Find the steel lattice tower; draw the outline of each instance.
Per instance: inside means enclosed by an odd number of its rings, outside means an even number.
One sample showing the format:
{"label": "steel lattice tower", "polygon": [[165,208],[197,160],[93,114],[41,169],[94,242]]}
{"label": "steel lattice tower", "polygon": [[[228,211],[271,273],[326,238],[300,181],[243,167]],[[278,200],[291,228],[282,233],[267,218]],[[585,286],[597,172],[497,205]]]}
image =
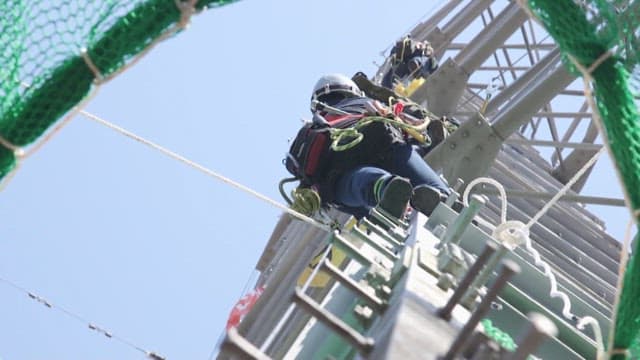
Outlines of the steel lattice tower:
{"label": "steel lattice tower", "polygon": [[[463,186],[479,176],[488,176],[503,184],[509,197],[507,218],[527,222],[603,147],[581,81],[566,69],[553,39],[515,1],[455,0],[449,1],[410,31],[413,38],[431,42],[441,65],[411,97],[438,115],[454,117],[464,125],[424,158],[453,184],[461,178]],[[298,357],[317,356],[350,358],[358,352],[368,358],[433,358],[444,354],[464,330],[461,323],[444,323],[436,311],[451,293],[440,292],[425,279],[432,276],[441,286],[448,271],[443,263],[459,257],[469,265],[483,252],[482,240],[490,237],[474,227],[454,243],[464,254],[444,253],[442,243],[432,250],[445,228],[460,224],[448,207],[435,212],[427,222],[420,214],[410,225],[389,226],[387,233],[379,233],[376,226],[367,222],[362,230],[352,224],[350,234],[328,234],[283,214],[255,268],[262,273],[257,285],[267,285],[266,291],[236,332],[229,333],[221,357]],[[593,316],[607,335],[616,288],[620,244],[605,231],[604,222],[585,208],[586,203],[612,207],[624,206],[624,200],[581,194],[592,170],[592,166],[564,197],[531,227],[531,242],[556,275],[560,290],[567,292],[576,314]],[[532,257],[519,248],[505,256],[519,264],[523,271],[508,283],[498,302],[511,310],[492,310],[495,321],[514,332],[526,325],[526,313],[536,311],[551,319],[560,332],[536,354],[548,358],[594,358],[595,350],[594,333],[575,329],[575,320],[563,318],[563,302],[549,297],[549,286]],[[323,287],[310,289],[306,294],[316,300],[315,306],[294,290],[299,276],[313,258],[325,249],[328,239],[360,264],[354,268],[347,261],[338,269],[322,267],[333,279]],[[497,224],[500,219],[500,200],[494,187],[478,187],[475,191],[489,198],[479,214]],[[327,330],[315,330],[314,323],[323,322],[352,350],[340,353],[340,341],[330,342]],[[385,65],[372,77],[379,80]],[[468,320],[470,314],[462,315],[460,322]],[[353,284],[341,277],[349,274]],[[347,216],[336,214],[344,222]],[[292,298],[298,309],[293,311]]]}

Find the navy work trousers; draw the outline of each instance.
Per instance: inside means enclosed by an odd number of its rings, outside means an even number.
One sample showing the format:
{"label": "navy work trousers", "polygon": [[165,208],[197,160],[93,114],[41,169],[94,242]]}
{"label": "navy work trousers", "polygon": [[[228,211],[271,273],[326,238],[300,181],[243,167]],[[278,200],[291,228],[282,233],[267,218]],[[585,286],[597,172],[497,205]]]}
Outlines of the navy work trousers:
{"label": "navy work trousers", "polygon": [[336,180],[334,199],[341,210],[360,218],[368,214],[371,209],[377,205],[373,189],[375,181],[382,178],[389,179],[395,175],[409,179],[414,188],[419,185],[429,185],[448,195],[451,191],[434,170],[427,164],[410,144],[393,144],[389,156],[377,166],[363,165],[348,170]]}

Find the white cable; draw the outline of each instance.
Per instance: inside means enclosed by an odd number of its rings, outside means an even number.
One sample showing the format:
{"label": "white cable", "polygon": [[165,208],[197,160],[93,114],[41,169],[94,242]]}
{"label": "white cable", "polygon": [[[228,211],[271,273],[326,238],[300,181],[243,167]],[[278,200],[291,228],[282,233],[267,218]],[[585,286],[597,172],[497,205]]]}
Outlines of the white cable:
{"label": "white cable", "polygon": [[330,226],[323,224],[288,207],[246,186],[234,181],[211,170],[174,152],[120,127],[85,111],[79,111],[82,115],[124,135],[148,146],[174,159],[182,162],[208,175],[235,187],[260,199],[286,212],[296,218],[327,232],[333,231]]}
{"label": "white cable", "polygon": [[[73,109],[45,138],[32,147],[27,154],[23,149],[12,144],[0,135],[0,145],[4,146],[13,151],[18,160],[28,157],[32,153],[36,151],[54,135],[75,116],[80,109],[94,96],[97,88],[130,68],[135,64],[149,52],[159,43],[172,36],[179,31],[185,29],[188,25],[191,18],[197,11],[195,7],[199,0],[187,0],[183,2],[179,0],[175,0],[175,4],[181,13],[180,21],[166,30],[146,45],[142,51],[132,58],[125,64],[108,76],[104,76],[89,56],[87,48],[81,48],[79,52],[84,62],[94,75],[94,91],[77,105]],[[15,167],[2,179],[0,179],[0,191],[2,191],[13,177],[20,166],[20,161],[18,161]],[[30,88],[29,84],[21,82],[21,87]],[[85,116],[89,113],[81,111]]]}
{"label": "white cable", "polygon": [[[590,84],[593,80],[591,73],[605,60],[614,54],[608,50],[600,55],[598,59],[587,68],[587,67],[579,62],[572,55],[567,53],[567,57],[579,70],[583,76],[584,88],[585,96],[592,110],[594,118],[594,122],[598,128],[599,132],[603,139],[604,147],[593,157],[597,157],[603,149],[608,149],[608,152],[614,163],[616,159],[612,156],[611,144],[608,138],[607,133],[603,128],[602,123],[602,118],[593,98]],[[604,359],[605,355],[604,344],[601,337],[599,324],[593,318],[593,322],[589,317],[581,319],[578,323],[578,326],[584,326],[588,324],[593,326],[595,335],[598,342],[598,347],[597,360]],[[529,7],[527,2],[523,0],[517,0],[521,7],[528,13],[529,17],[539,22],[543,26],[542,22],[533,13]],[[627,204],[631,204],[629,190],[626,186],[622,186],[623,193]],[[620,183],[623,184],[621,171],[619,166],[613,166]],[[636,210],[628,206],[632,213],[633,218],[637,221]],[[620,351],[626,351],[626,349]]]}
{"label": "white cable", "polygon": [[[578,320],[576,325],[578,329],[583,330],[587,324],[592,326],[595,338],[598,345],[598,359],[602,358],[605,352],[601,328],[596,319],[590,316],[578,317],[571,312],[571,302],[567,295],[557,289],[557,284],[555,276],[546,262],[542,261],[538,251],[534,249],[531,243],[531,239],[527,236],[525,247],[534,257],[536,265],[544,267],[545,274],[549,279],[551,287],[550,297],[560,297],[563,302],[563,308],[562,313],[565,318]],[[603,147],[565,184],[556,194],[526,225],[527,230],[541,218],[548,210],[552,206],[567,192],[568,192],[573,184],[578,181],[581,177],[596,161],[605,148]]]}
{"label": "white cable", "polygon": [[[463,203],[467,207],[469,204],[468,199],[472,188],[477,185],[483,183],[491,184],[497,188],[499,192],[499,196],[501,201],[501,223],[506,223],[507,200],[507,196],[505,191],[502,185],[497,181],[491,178],[485,177],[481,177],[475,179],[469,183],[464,192],[462,197]],[[483,218],[477,217],[476,220],[481,224],[495,231],[496,226],[492,224]]]}
{"label": "white cable", "polygon": [[531,219],[527,224],[529,228],[541,218],[548,210],[552,206],[563,196],[568,192],[571,188],[582,176],[586,171],[590,169],[592,165],[596,162],[600,155],[605,149],[605,147],[601,147],[594,155],[579,171],[575,173],[573,177],[561,188],[551,200],[535,215]]}
{"label": "white cable", "polygon": [[[499,193],[501,200],[501,224],[494,228],[493,232],[493,236],[502,242],[508,244],[513,249],[524,242],[526,250],[533,256],[536,267],[541,267],[544,271],[544,275],[549,279],[550,287],[550,297],[555,298],[560,298],[563,303],[562,315],[568,319],[577,320],[576,326],[579,330],[583,330],[587,325],[591,325],[597,345],[598,359],[601,359],[605,352],[601,328],[596,319],[590,316],[578,317],[571,312],[571,302],[568,296],[563,292],[558,290],[556,277],[548,263],[542,260],[538,251],[533,247],[529,233],[531,226],[537,222],[565,193],[569,191],[572,185],[579,180],[584,173],[593,165],[605,148],[603,147],[578,171],[538,213],[534,215],[526,225],[518,220],[506,221],[507,200],[506,193],[503,186],[495,180],[490,178],[478,178],[474,180],[468,185],[463,194],[463,203],[468,206],[468,197],[473,186],[482,183],[487,183],[493,185],[498,188]],[[479,219],[486,223],[483,219]]]}

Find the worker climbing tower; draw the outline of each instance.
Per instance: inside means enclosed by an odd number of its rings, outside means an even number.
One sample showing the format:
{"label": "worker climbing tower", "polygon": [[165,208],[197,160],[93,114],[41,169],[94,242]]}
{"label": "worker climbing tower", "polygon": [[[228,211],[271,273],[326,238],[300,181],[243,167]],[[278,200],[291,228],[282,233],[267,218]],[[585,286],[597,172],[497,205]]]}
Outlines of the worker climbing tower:
{"label": "worker climbing tower", "polygon": [[[441,172],[466,205],[460,214],[451,209],[454,195],[428,218],[418,213],[406,219],[394,219],[377,210],[359,222],[333,211],[334,227],[283,214],[255,268],[262,273],[255,287],[262,294],[237,326],[229,327],[218,358],[266,358],[479,359],[588,359],[633,356],[637,327],[631,301],[636,287],[626,287],[620,300],[620,271],[626,248],[606,232],[605,222],[586,208],[588,204],[636,209],[636,195],[627,190],[628,202],[582,192],[597,161],[606,148],[611,150],[626,189],[635,189],[634,167],[624,158],[626,149],[635,154],[633,131],[638,116],[632,95],[637,77],[637,1],[611,2],[459,0],[444,2],[430,17],[411,30],[411,38],[429,41],[441,63],[438,69],[407,95],[437,115],[455,118],[462,124],[452,135],[425,156],[425,161]],[[627,283],[633,285],[635,262],[629,263]],[[388,63],[370,77],[379,82]],[[626,317],[616,319],[618,303]],[[612,116],[627,129],[621,131]],[[612,168],[609,182],[616,181]]]}

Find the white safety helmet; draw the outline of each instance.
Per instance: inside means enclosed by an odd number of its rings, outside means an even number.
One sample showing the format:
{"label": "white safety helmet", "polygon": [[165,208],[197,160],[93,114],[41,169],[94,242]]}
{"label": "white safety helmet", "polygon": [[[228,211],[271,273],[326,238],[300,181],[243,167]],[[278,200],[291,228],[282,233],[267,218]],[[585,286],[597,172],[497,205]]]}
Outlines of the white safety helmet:
{"label": "white safety helmet", "polygon": [[355,82],[346,76],[341,74],[329,74],[321,77],[316,83],[313,89],[311,100],[311,110],[315,111],[318,98],[331,93],[340,93],[352,97],[357,97],[364,96],[364,94],[358,87]]}

